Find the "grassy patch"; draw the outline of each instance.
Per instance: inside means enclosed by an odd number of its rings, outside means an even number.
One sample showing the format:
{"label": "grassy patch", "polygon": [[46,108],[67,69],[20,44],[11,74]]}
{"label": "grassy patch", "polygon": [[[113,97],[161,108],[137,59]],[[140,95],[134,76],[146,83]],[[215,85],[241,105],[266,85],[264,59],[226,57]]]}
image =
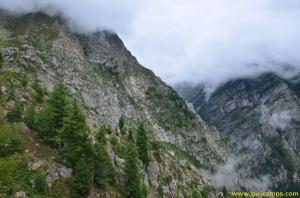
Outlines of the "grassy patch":
{"label": "grassy patch", "polygon": [[9,155],[14,154],[14,153],[22,150],[22,144],[21,137],[15,128],[15,127],[9,124],[2,124],[4,125],[0,125],[0,157],[6,156]]}
{"label": "grassy patch", "polygon": [[15,154],[7,157],[1,158],[0,159],[0,196],[2,197],[9,196],[7,197],[12,197],[16,192],[20,191],[24,191],[28,197],[39,197],[41,198],[46,197],[46,193],[40,193],[39,190],[32,186],[31,182],[30,182],[34,177],[33,178],[33,173],[27,170],[27,162],[29,158],[27,155],[23,154]]}

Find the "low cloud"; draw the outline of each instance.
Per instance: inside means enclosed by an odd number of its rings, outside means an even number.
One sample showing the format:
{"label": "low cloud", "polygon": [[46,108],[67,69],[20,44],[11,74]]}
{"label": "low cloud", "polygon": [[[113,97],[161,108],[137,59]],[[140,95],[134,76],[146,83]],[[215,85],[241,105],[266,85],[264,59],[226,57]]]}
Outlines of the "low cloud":
{"label": "low cloud", "polygon": [[[243,159],[240,157],[235,157],[229,157],[223,165],[219,167],[216,173],[212,175],[211,174],[212,181],[213,179],[214,184],[221,188],[224,186],[228,189],[231,190],[241,190],[239,187],[244,186],[248,189],[246,190],[255,191],[269,191],[272,185],[271,179],[269,175],[263,175],[259,177],[255,178],[251,178],[246,174],[250,172],[250,170],[240,169],[238,168],[240,163],[241,164],[245,164],[247,161],[247,159]],[[245,168],[244,165],[240,166]]]}
{"label": "low cloud", "polygon": [[300,2],[296,0],[209,0],[191,0],[187,1],[173,0],[158,0],[148,1],[128,0],[124,1],[118,0],[109,1],[97,0],[76,1],[72,0],[0,0],[0,7],[13,13],[20,14],[31,12],[42,11],[52,15],[62,15],[74,29],[80,32],[92,32],[97,30],[106,29],[117,32],[124,41],[127,46],[139,60],[142,64],[151,69],[166,81],[171,84],[183,81],[201,82],[207,84],[212,88],[225,81],[232,78],[253,76],[269,71],[275,72],[285,77],[290,77],[298,72],[300,68],[300,21]]}
{"label": "low cloud", "polygon": [[261,114],[260,121],[262,123],[265,125],[266,124],[275,129],[280,128],[278,129],[284,130],[288,128],[290,126],[292,119],[297,117],[297,113],[293,110],[292,110],[282,107],[283,108],[276,111],[270,112],[270,110],[264,104],[262,105],[261,105],[259,110]]}

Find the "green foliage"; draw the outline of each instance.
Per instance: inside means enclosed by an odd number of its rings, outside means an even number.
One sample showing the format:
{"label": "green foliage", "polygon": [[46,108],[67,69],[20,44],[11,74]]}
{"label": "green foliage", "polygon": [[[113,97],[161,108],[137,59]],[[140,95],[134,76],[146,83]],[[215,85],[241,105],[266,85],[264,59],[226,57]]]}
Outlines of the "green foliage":
{"label": "green foliage", "polygon": [[40,170],[38,170],[33,176],[33,180],[35,188],[40,192],[43,193],[47,192],[47,185],[46,176],[44,172]]}
{"label": "green foliage", "polygon": [[19,47],[23,43],[18,36],[30,33],[30,35],[26,39],[34,48],[39,49],[45,51],[50,50],[52,46],[52,42],[58,35],[58,28],[54,24],[54,19],[42,13],[36,13],[34,14],[29,14],[13,19],[6,27],[11,33],[12,39],[10,39],[10,45],[14,44],[13,46]]}
{"label": "green foliage", "polygon": [[[272,149],[272,154],[273,152],[272,158],[268,159],[267,164],[268,162],[267,171],[269,171],[269,172],[274,174],[278,174],[278,166],[282,165],[288,170],[291,172],[293,172],[295,168],[293,162],[293,161],[287,150],[284,146],[281,139],[277,138],[265,138],[265,141],[269,144]],[[278,158],[277,159],[277,160],[274,159]]]}
{"label": "green foliage", "polygon": [[172,176],[168,175],[169,176],[165,176],[163,179],[164,186],[165,185],[169,185],[172,180]]}
{"label": "green foliage", "polygon": [[88,195],[93,182],[93,176],[92,174],[94,166],[94,157],[92,145],[90,140],[88,136],[89,129],[86,122],[85,117],[83,113],[77,103],[74,102],[66,107],[66,116],[63,118],[62,127],[59,131],[59,137],[57,140],[57,142],[63,145],[60,153],[62,157],[66,160],[69,165],[75,169],[75,176],[72,185],[75,189],[76,193],[79,197]]}
{"label": "green foliage", "polygon": [[8,88],[7,96],[8,94],[8,100],[14,100],[15,98],[15,92],[16,88],[14,84],[13,83],[9,83]]}
{"label": "green foliage", "polygon": [[196,167],[199,168],[208,169],[209,167],[205,164],[202,163],[189,153],[176,146],[172,144],[166,144],[166,145],[168,149],[172,149],[175,153],[175,154],[177,157],[186,159],[190,162]]}
{"label": "green foliage", "polygon": [[24,154],[16,154],[1,158],[0,159],[0,197],[14,197],[14,193],[20,191],[24,191],[28,197],[31,197],[46,198],[45,192],[41,192],[37,189],[32,187],[32,185],[30,181],[33,177],[32,172],[28,171],[27,168],[28,156]]}
{"label": "green foliage", "polygon": [[27,110],[24,117],[24,121],[28,127],[34,129],[35,127],[36,114],[35,110],[35,106],[30,106]]}
{"label": "green foliage", "polygon": [[111,130],[108,126],[104,125],[101,125],[98,132],[96,136],[98,142],[99,143],[94,146],[96,147],[95,152],[95,182],[99,187],[104,188],[107,186],[108,182],[113,180],[114,173],[112,165],[110,161],[110,159],[106,150],[105,151],[105,146],[107,143],[107,139],[105,135],[107,132]]}
{"label": "green foliage", "polygon": [[65,86],[61,84],[57,84],[54,88],[52,93],[51,93],[47,102],[46,108],[48,108],[50,112],[50,116],[51,120],[49,120],[55,129],[58,129],[62,127],[63,118],[66,116],[66,112],[65,108],[69,103],[67,96],[68,98],[68,92]]}
{"label": "green foliage", "polygon": [[135,145],[131,143],[129,143],[126,150],[125,167],[125,186],[127,191],[132,198],[139,198],[140,196],[140,179],[138,165],[138,155],[136,151]]}
{"label": "green foliage", "polygon": [[26,76],[18,74],[15,74],[15,78],[21,83],[23,87],[26,87],[28,83],[28,78],[27,80]]}
{"label": "green foliage", "polygon": [[118,140],[116,136],[113,136],[110,141],[110,142],[112,145],[116,145],[118,142]]}
{"label": "green foliage", "polygon": [[10,121],[15,122],[21,122],[22,120],[22,110],[23,112],[22,105],[18,102],[17,101],[14,105],[13,109],[9,112],[8,112],[6,116]]}
{"label": "green foliage", "polygon": [[67,115],[63,118],[62,127],[59,131],[59,137],[57,142],[63,144],[63,148],[61,149],[61,153],[64,158],[73,166],[75,165],[79,158],[83,157],[87,157],[92,154],[92,148],[91,143],[88,137],[89,129],[86,122],[85,117],[78,105],[75,101],[74,103],[67,106]]}
{"label": "green foliage", "polygon": [[192,196],[192,198],[202,198],[201,195],[197,190],[193,189]]}
{"label": "green foliage", "polygon": [[112,172],[112,168],[113,168],[109,157],[107,152],[102,144],[98,144],[96,145],[95,158],[95,183],[101,188],[105,188],[113,174]]}
{"label": "green foliage", "polygon": [[226,198],[229,196],[228,192],[225,186],[224,186],[222,190],[223,196]]}
{"label": "green foliage", "polygon": [[[82,197],[88,195],[93,182],[94,160],[94,153],[91,141],[88,136],[89,132],[89,128],[86,122],[85,117],[79,106],[76,102],[70,102],[67,89],[62,84],[58,84],[54,88],[53,92],[51,93],[43,111],[36,116],[36,127],[40,135],[48,142],[56,145],[60,147],[59,154],[65,160],[67,165],[73,167],[75,174],[72,184],[74,191],[73,197]],[[32,112],[27,114],[31,116]]]}
{"label": "green foliage", "polygon": [[58,138],[58,130],[62,128],[63,119],[66,115],[66,107],[67,107],[69,103],[68,98],[68,94],[67,89],[61,84],[57,84],[54,88],[52,93],[51,93],[44,109],[38,116],[37,123],[37,127],[39,132],[47,142],[54,143],[56,143],[56,139]]}
{"label": "green foliage", "polygon": [[140,186],[140,197],[142,198],[146,198],[148,194],[148,190],[149,191],[147,187],[143,182]]}
{"label": "green foliage", "polygon": [[4,58],[1,52],[0,53],[0,68],[4,67],[3,66]]}
{"label": "green foliage", "polygon": [[157,189],[157,191],[160,197],[163,197],[163,188],[161,184],[160,183]]}
{"label": "green foliage", "polygon": [[43,87],[37,82],[34,82],[32,85],[32,87],[35,91],[36,92],[35,99],[38,103],[42,103],[43,101],[44,95],[45,95]]}
{"label": "green foliage", "polygon": [[132,142],[134,142],[133,131],[134,130],[130,128],[128,132],[128,140]]}
{"label": "green foliage", "polygon": [[154,141],[156,140],[150,142],[151,144],[152,149],[156,151],[160,150],[162,147],[161,143],[158,141]]}
{"label": "green foliage", "polygon": [[126,131],[125,126],[125,120],[123,116],[122,115],[119,119],[118,125],[120,130],[122,134],[125,134]]}
{"label": "green foliage", "polygon": [[15,189],[16,186],[21,183],[22,184],[24,180],[18,177],[25,166],[26,168],[26,164],[21,155],[11,155],[11,156],[4,158],[0,158],[0,183],[1,181],[0,192],[1,192],[5,194],[12,194]]}
{"label": "green foliage", "polygon": [[38,134],[42,137],[43,137],[44,141],[45,141],[49,143],[53,142],[51,141],[54,136],[56,133],[56,129],[54,129],[52,124],[50,124],[49,119],[50,121],[49,115],[50,113],[48,109],[44,109],[43,111],[37,114],[35,122],[37,130],[38,130]]}
{"label": "green foliage", "polygon": [[22,142],[21,137],[17,131],[12,125],[8,124],[5,124],[0,126],[0,157],[6,156],[22,150]]}
{"label": "green foliage", "polygon": [[160,106],[160,109],[154,112],[157,119],[157,121],[161,127],[162,127],[166,130],[177,129],[181,129],[185,127],[189,127],[193,124],[194,124],[193,120],[196,116],[187,106],[184,101],[173,89],[169,88],[165,90],[161,91],[154,86],[148,88],[145,93],[147,97],[147,99],[151,101],[151,102]]}
{"label": "green foliage", "polygon": [[109,127],[105,125],[101,125],[96,136],[97,140],[99,144],[106,145],[107,141],[107,139],[105,135],[106,135],[108,130],[111,130],[107,128],[109,128]]}
{"label": "green foliage", "polygon": [[201,194],[202,198],[208,198],[209,196],[209,194],[212,190],[212,188],[208,186],[207,186],[203,188],[201,192]]}
{"label": "green foliage", "polygon": [[136,143],[139,156],[140,159],[144,164],[147,167],[150,161],[149,157],[148,144],[148,137],[145,129],[143,125],[144,124],[140,124],[138,130],[137,138],[137,142]]}
{"label": "green foliage", "polygon": [[93,169],[93,162],[89,159],[84,158],[80,158],[77,162],[75,166],[75,175],[73,180],[72,185],[75,190],[72,197],[84,197],[88,195],[90,191],[90,189],[93,183],[93,179],[92,175]]}

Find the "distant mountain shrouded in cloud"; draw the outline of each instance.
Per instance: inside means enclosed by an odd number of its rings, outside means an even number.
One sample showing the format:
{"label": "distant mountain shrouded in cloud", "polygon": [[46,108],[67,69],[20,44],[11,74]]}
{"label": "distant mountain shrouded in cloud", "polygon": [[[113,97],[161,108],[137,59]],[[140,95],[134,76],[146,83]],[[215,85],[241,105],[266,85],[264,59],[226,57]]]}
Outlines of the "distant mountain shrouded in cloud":
{"label": "distant mountain shrouded in cloud", "polygon": [[257,75],[263,72],[272,71],[286,77],[296,74],[300,68],[300,12],[300,4],[298,0],[228,0],[191,0],[187,1],[173,0],[155,0],[151,1],[125,0],[106,1],[102,0],[88,0],[84,1],[76,0],[0,0],[0,8],[15,14],[22,14],[32,12],[42,11],[52,15],[62,15],[77,32],[86,33],[104,29],[114,31],[120,35],[128,47],[143,65],[151,69],[170,84],[185,81],[199,82],[206,83],[213,87],[229,79],[248,76]]}

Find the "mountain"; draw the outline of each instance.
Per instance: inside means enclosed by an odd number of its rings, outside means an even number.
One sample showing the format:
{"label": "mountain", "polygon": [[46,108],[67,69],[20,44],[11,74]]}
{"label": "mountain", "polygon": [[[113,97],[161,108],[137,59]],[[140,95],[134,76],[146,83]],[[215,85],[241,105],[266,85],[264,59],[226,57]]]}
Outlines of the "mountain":
{"label": "mountain", "polygon": [[237,152],[238,159],[235,164],[237,173],[240,168],[245,177],[259,177],[270,178],[263,183],[268,185],[270,189],[284,191],[299,191],[300,181],[300,143],[300,100],[298,80],[297,78],[286,80],[273,73],[267,73],[257,77],[237,79],[225,83],[214,91],[208,98],[202,85],[193,86],[186,84],[178,85],[176,88],[181,95],[193,104],[198,114],[207,122],[215,126],[219,129],[220,133]]}
{"label": "mountain", "polygon": [[[198,116],[190,105],[151,71],[139,64],[135,57],[127,50],[122,41],[114,32],[102,31],[91,34],[80,34],[75,32],[59,17],[50,17],[42,13],[29,14],[16,17],[1,11],[0,22],[0,88],[0,121],[1,145],[8,149],[0,157],[0,178],[1,184],[0,195],[6,197],[14,196],[23,197],[73,197],[78,195],[93,197],[126,197],[133,194],[128,187],[126,164],[135,163],[132,142],[136,141],[137,149],[144,148],[149,158],[147,166],[139,152],[140,158],[137,162],[138,172],[141,192],[139,196],[160,197],[215,197],[222,195],[205,172],[216,171],[220,163],[224,162],[224,153],[229,149],[221,139],[216,128],[207,124]],[[94,159],[94,152],[107,152],[114,173],[107,187],[103,189],[95,184],[98,169],[93,166],[100,162]],[[149,139],[137,139],[144,129],[139,127],[143,123]],[[107,139],[105,151],[101,150],[102,139]],[[139,141],[146,141],[147,147],[142,147]],[[104,161],[106,155],[104,154],[99,156]]]}

